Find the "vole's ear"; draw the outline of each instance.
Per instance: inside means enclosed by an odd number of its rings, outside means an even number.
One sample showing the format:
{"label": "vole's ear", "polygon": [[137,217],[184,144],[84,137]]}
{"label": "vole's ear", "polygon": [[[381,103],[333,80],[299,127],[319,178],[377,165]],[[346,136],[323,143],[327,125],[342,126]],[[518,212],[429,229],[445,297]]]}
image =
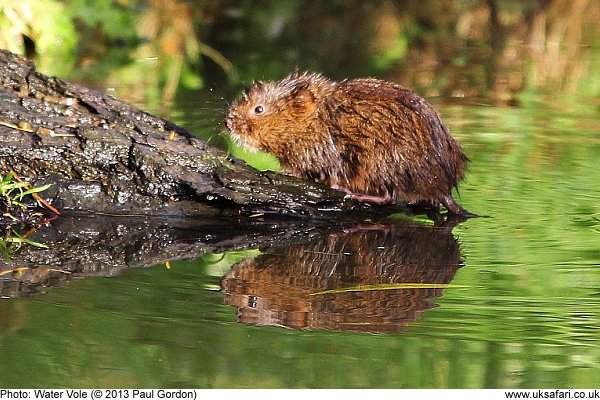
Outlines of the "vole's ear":
{"label": "vole's ear", "polygon": [[309,88],[310,84],[310,82],[306,80],[299,80],[294,84],[293,88],[290,93],[293,95],[299,95],[303,93],[304,92],[310,92]]}
{"label": "vole's ear", "polygon": [[297,84],[291,92],[290,97],[295,107],[299,109],[305,110],[305,111],[313,107],[316,101],[313,93],[310,89],[308,82],[302,82]]}
{"label": "vole's ear", "polygon": [[296,84],[290,93],[290,95],[294,100],[299,101],[310,101],[314,100],[314,94],[310,91],[309,86],[310,85],[308,81],[304,82],[300,82]]}

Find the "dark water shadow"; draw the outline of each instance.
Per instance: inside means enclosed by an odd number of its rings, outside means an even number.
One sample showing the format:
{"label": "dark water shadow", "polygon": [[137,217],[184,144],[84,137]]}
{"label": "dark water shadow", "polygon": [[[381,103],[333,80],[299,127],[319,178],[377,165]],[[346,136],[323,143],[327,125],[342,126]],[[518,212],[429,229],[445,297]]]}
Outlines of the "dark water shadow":
{"label": "dark water shadow", "polygon": [[[37,293],[43,288],[65,283],[77,278],[92,276],[115,276],[128,269],[149,267],[169,261],[198,258],[208,253],[219,253],[258,248],[262,249],[304,243],[316,235],[322,235],[334,229],[328,224],[296,219],[256,218],[226,218],[214,217],[194,218],[127,217],[121,216],[65,214],[32,232],[29,238],[48,247],[44,249],[31,246],[25,246],[7,259],[0,258],[0,298],[26,297]],[[343,226],[357,224],[347,220]]]}
{"label": "dark water shadow", "polygon": [[413,321],[419,319],[423,312],[436,306],[433,299],[442,295],[445,287],[450,283],[461,264],[459,245],[449,228],[440,228],[405,220],[391,223],[357,227],[343,232],[320,236],[307,243],[271,249],[258,257],[237,263],[222,279],[221,284],[225,303],[238,308],[238,321],[246,324],[282,326],[297,329],[324,329],[365,332],[400,333]]}
{"label": "dark water shadow", "polygon": [[440,296],[461,265],[459,244],[452,233],[453,223],[433,226],[408,219],[396,220],[385,218],[377,222],[340,221],[336,224],[284,219],[221,219],[183,220],[70,216],[53,221],[33,234],[32,238],[48,245],[49,249],[34,249],[16,254],[11,260],[0,262],[0,298],[27,297],[38,294],[53,286],[66,284],[72,280],[92,276],[115,276],[128,269],[148,267],[179,259],[195,259],[205,254],[259,248],[263,254],[234,265],[221,280],[224,303],[238,307],[238,320],[247,324],[284,326],[296,329],[327,329],[368,332],[401,332],[423,312],[435,306],[433,299]]}

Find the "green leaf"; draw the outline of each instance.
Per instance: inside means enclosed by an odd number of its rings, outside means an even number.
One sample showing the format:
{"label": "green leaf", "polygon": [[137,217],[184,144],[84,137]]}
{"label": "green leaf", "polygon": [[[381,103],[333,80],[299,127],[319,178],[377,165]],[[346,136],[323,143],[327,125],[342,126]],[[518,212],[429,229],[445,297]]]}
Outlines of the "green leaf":
{"label": "green leaf", "polygon": [[35,187],[27,190],[21,193],[19,199],[21,199],[25,196],[28,195],[35,193],[41,192],[46,190],[52,186],[52,184],[47,184],[39,187]]}

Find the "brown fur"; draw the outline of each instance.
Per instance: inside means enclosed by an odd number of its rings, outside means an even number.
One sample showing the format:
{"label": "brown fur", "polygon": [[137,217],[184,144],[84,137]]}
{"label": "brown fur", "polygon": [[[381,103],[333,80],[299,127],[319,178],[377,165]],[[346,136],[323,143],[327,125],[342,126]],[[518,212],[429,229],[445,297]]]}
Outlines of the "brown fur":
{"label": "brown fur", "polygon": [[278,82],[256,83],[247,90],[242,98],[232,105],[226,119],[226,124],[233,138],[250,149],[261,149],[273,153],[290,172],[299,177],[318,181],[347,192],[356,199],[376,203],[386,203],[398,201],[437,207],[442,203],[451,213],[466,216],[471,215],[454,201],[450,193],[462,178],[467,158],[451,135],[434,108],[417,94],[396,84],[371,78],[334,82],[320,75],[295,72]]}

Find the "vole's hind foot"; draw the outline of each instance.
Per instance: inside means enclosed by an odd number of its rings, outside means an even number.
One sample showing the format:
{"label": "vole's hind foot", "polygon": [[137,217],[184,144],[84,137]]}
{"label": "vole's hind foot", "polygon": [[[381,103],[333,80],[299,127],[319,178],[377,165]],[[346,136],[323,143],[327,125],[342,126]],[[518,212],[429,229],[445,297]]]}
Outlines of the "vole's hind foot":
{"label": "vole's hind foot", "polygon": [[385,195],[379,196],[363,194],[355,193],[348,189],[337,185],[333,185],[332,188],[346,193],[346,198],[352,199],[357,201],[362,202],[379,205],[393,204],[393,199],[388,191],[386,191]]}

